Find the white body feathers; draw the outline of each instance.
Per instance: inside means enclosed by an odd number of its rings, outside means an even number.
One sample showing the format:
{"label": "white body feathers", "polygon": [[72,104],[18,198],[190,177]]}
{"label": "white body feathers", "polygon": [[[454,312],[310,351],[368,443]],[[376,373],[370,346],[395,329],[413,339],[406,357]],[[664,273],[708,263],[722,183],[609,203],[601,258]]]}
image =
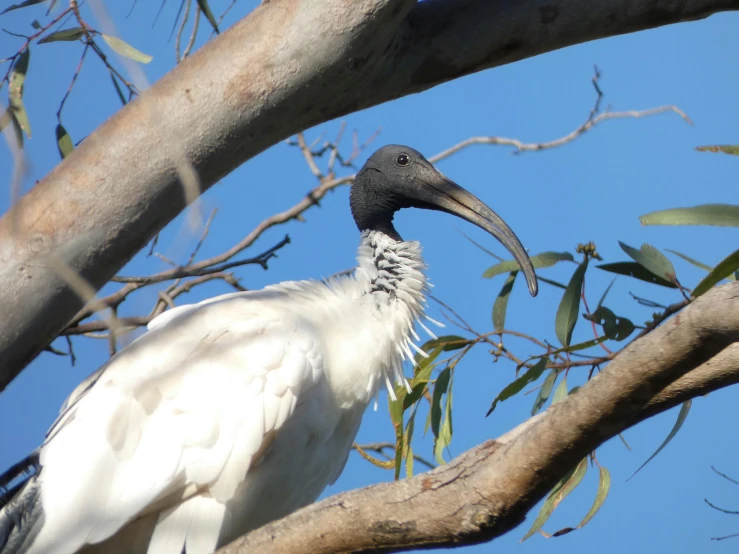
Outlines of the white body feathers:
{"label": "white body feathers", "polygon": [[421,314],[426,286],[419,246],[417,242],[397,242],[376,231],[362,234],[356,274],[323,282],[287,282],[254,292],[230,294],[168,311],[150,323],[150,331],[114,357],[92,382],[75,391],[41,449],[39,483],[43,517],[19,551],[37,554],[84,552],[174,554],[206,554],[246,532],[311,502],[341,474],[366,407],[382,382],[402,381],[402,361],[411,357],[409,334]]}

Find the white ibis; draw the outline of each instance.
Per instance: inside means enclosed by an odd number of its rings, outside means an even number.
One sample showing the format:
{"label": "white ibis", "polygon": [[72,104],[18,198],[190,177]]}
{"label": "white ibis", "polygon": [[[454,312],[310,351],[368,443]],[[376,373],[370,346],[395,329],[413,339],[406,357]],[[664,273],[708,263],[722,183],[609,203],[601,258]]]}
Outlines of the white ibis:
{"label": "white ibis", "polygon": [[402,361],[411,358],[413,327],[423,312],[426,281],[419,242],[402,240],[392,223],[395,211],[411,207],[439,210],[458,216],[489,232],[510,250],[525,274],[531,295],[537,294],[536,275],[525,250],[510,228],[486,205],[443,175],[415,149],[391,144],[374,153],[357,175],[351,191],[351,210],[361,234],[355,274],[322,281],[285,282],[256,291],[223,295],[197,304],[174,308],[151,321],[148,332],[118,353],[72,393],[39,449],[0,478],[6,487],[26,469],[33,474],[6,492],[0,503],[0,553],[5,554],[134,553],[165,554],[206,554],[243,534],[314,501],[342,472],[367,405],[383,383],[403,382]]}

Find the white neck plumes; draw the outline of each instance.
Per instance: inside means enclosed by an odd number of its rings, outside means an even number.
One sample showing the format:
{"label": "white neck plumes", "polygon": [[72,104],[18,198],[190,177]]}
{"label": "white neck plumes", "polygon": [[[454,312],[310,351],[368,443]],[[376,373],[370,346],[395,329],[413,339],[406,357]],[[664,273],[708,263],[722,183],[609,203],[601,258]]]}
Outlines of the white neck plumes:
{"label": "white neck plumes", "polygon": [[420,244],[416,241],[397,241],[379,231],[366,231],[362,233],[357,255],[358,266],[354,276],[364,290],[364,301],[374,305],[377,315],[381,319],[390,344],[395,350],[387,358],[383,368],[384,375],[391,398],[395,398],[391,380],[409,387],[402,370],[402,360],[414,360],[412,349],[425,355],[415,344],[412,339],[420,340],[413,328],[417,320],[431,337],[436,337],[419,319],[423,314],[426,302],[424,294],[430,287],[423,272],[426,267],[422,259]]}

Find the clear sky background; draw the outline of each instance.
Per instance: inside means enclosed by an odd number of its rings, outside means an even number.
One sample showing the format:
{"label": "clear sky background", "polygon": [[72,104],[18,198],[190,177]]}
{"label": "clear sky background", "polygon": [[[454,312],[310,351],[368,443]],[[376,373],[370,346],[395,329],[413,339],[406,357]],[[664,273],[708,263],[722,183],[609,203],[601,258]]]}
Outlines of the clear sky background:
{"label": "clear sky background", "polygon": [[[566,134],[586,119],[595,97],[590,81],[595,63],[603,72],[604,107],[628,111],[674,103],[696,122],[692,127],[673,114],[607,122],[568,146],[548,151],[515,155],[506,147],[474,146],[441,163],[439,169],[483,199],[509,223],[532,254],[548,250],[573,250],[578,242],[593,240],[607,262],[625,260],[617,240],[637,247],[646,241],[661,249],[673,248],[712,265],[737,247],[739,229],[641,227],[637,217],[652,210],[714,202],[737,203],[738,158],[693,151],[695,145],[739,143],[739,14],[721,14],[705,20],[584,44],[474,75],[344,118],[363,138],[382,130],[374,146],[404,142],[430,156],[472,135],[495,135],[543,142]],[[737,390],[733,387],[696,400],[681,433],[639,475],[625,481],[664,439],[676,419],[676,410],[655,418],[625,433],[631,452],[616,438],[598,449],[598,460],[612,471],[612,492],[600,512],[584,529],[557,539],[536,536],[519,545],[536,512],[521,526],[491,545],[476,546],[467,551],[546,552],[737,552],[739,538],[715,543],[709,538],[739,532],[739,517],[717,513],[704,503],[704,497],[725,508],[739,509],[739,489],[712,473],[711,466],[739,478],[739,450],[736,431]],[[480,230],[442,213],[407,211],[395,218],[401,235],[422,241],[435,293],[481,331],[491,331],[491,307],[504,279],[484,280],[480,275],[494,261],[462,237],[461,231],[506,258],[504,249]],[[297,150],[280,143],[238,169],[204,195],[201,210],[219,209],[201,256],[215,255],[233,244],[265,217],[294,205],[316,183]],[[0,396],[0,468],[5,468],[38,445],[69,391],[107,358],[106,342],[75,338],[77,364],[71,368],[68,359],[44,353]],[[352,266],[358,237],[348,209],[348,189],[342,187],[305,215],[307,222],[294,222],[267,232],[247,255],[263,251],[289,233],[292,240],[266,272],[253,265],[236,271],[244,286],[255,289],[279,281],[327,276]],[[485,348],[477,348],[460,364],[455,379],[453,456],[512,428],[527,418],[534,395],[502,403],[490,418],[483,417],[493,398],[515,376],[512,363],[493,363]],[[26,190],[58,163],[53,117],[82,51],[79,43],[57,43],[33,47],[25,97],[34,135],[26,147],[31,167],[24,184]],[[152,83],[174,66],[174,41],[167,42],[178,2],[166,5],[154,29],[151,24],[159,3],[140,2],[127,19],[130,2],[106,2],[122,38],[155,58],[144,70]],[[76,143],[121,106],[99,61],[90,57],[64,111],[64,123]],[[538,298],[532,300],[519,281],[509,304],[507,326],[556,343],[553,320],[562,291],[544,285]],[[615,283],[607,304],[616,312],[642,324],[653,312],[633,302],[629,291],[667,304],[679,299],[676,292],[623,278]],[[590,470],[582,486],[559,507],[545,529],[550,531],[577,524],[589,508],[597,486],[597,471]],[[353,454],[341,478],[326,495],[393,478]],[[199,237],[179,218],[160,236],[158,251],[184,262]],[[358,442],[391,441],[393,436],[383,392],[378,412],[367,412]],[[38,6],[0,16],[0,28],[29,33],[31,19],[41,19],[46,7]],[[8,209],[12,157],[6,147],[0,148],[0,214]],[[123,315],[147,313],[157,293],[149,289],[126,304]],[[166,267],[152,258],[137,257],[121,274],[150,274]],[[595,305],[611,277],[593,270],[587,284],[590,303]],[[702,273],[675,258],[679,279],[687,286],[695,285]],[[181,299],[192,302],[227,291],[222,285],[208,285]],[[224,22],[224,28],[252,10],[254,2],[239,1]],[[21,40],[0,32],[0,58],[18,49]],[[562,264],[542,274],[566,282],[575,265]],[[337,133],[338,120],[308,131],[308,138]],[[432,443],[429,436],[415,445],[418,453],[432,458]],[[573,341],[591,338],[589,326],[579,323]],[[211,0],[214,11],[219,14],[229,2]],[[430,315],[443,318],[433,302]],[[573,370],[570,385],[583,379]],[[534,352],[519,344],[520,355]]]}

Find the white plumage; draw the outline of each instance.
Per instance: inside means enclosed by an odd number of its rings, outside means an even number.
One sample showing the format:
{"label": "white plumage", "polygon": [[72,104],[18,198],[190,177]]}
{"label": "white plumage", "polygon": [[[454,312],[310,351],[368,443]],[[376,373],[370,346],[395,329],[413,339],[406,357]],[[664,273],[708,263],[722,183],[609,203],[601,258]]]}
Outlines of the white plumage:
{"label": "white plumage", "polygon": [[419,243],[402,241],[391,224],[396,210],[414,205],[444,209],[487,229],[511,248],[535,292],[536,282],[530,262],[510,229],[484,204],[440,174],[420,153],[406,147],[388,146],[375,153],[358,175],[352,190],[352,210],[361,234],[355,274],[325,281],[287,282],[258,291],[230,294],[165,312],[150,323],[148,332],[121,351],[73,392],[39,450],[0,478],[5,485],[38,458],[38,471],[0,500],[0,554],[117,554],[207,554],[243,534],[311,502],[341,474],[368,403],[384,382],[393,397],[393,382],[407,385],[401,363],[420,350],[412,341],[414,324],[422,314],[426,285]]}
{"label": "white plumage", "polygon": [[[64,412],[41,449],[40,495],[45,520],[28,553],[70,553],[90,544],[86,552],[134,552],[134,539],[156,554],[179,554],[185,544],[188,554],[206,554],[249,530],[313,501],[341,473],[366,407],[385,374],[400,379],[401,357],[395,345],[407,343],[410,329],[421,310],[425,285],[418,242],[397,242],[380,233],[369,232],[362,237],[356,274],[324,282],[288,282],[255,292],[229,294],[194,305],[178,307],[153,320],[145,334],[112,359],[92,385]],[[382,254],[387,261],[381,270],[373,262]],[[153,528],[150,542],[142,539],[144,528]],[[399,292],[394,299],[376,285]]]}

